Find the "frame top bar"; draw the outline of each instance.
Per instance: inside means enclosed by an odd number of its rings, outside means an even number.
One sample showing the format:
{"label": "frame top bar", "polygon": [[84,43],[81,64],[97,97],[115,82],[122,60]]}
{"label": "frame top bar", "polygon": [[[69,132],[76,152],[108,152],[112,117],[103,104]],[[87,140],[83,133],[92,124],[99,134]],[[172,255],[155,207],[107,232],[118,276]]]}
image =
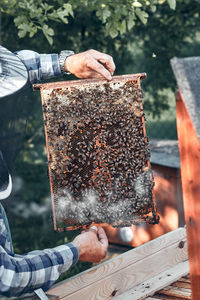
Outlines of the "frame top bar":
{"label": "frame top bar", "polygon": [[132,74],[116,76],[113,76],[111,81],[107,81],[107,80],[103,78],[93,79],[95,78],[89,79],[74,80],[68,81],[63,81],[39,84],[34,84],[33,87],[34,90],[43,89],[55,89],[59,88],[70,87],[75,86],[73,87],[80,86],[90,84],[92,83],[97,84],[103,84],[116,81],[121,81],[134,80],[143,79],[147,77],[146,73],[139,73],[137,74]]}

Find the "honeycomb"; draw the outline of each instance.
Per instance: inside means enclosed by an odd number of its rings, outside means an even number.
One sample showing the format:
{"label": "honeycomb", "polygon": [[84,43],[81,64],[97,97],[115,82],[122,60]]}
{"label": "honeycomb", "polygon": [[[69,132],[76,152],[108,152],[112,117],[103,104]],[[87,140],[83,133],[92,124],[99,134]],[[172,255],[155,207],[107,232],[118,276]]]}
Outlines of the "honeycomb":
{"label": "honeycomb", "polygon": [[114,226],[128,226],[142,222],[157,223],[158,219],[152,195],[154,181],[149,161],[150,153],[144,125],[144,115],[142,103],[142,91],[140,85],[141,74],[135,75],[114,76],[112,81],[108,82],[102,79],[96,80],[80,80],[40,85],[47,146],[50,183],[51,189],[54,224],[56,230],[69,230],[84,227],[94,223],[108,223]]}

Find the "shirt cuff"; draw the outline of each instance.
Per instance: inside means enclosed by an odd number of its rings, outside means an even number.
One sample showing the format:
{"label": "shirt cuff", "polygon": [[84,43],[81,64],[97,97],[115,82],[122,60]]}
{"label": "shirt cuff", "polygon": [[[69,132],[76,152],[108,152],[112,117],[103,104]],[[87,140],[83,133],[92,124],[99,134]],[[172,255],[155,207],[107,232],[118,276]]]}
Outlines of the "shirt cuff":
{"label": "shirt cuff", "polygon": [[61,75],[61,71],[58,56],[58,54],[40,54],[40,62],[41,68],[42,78],[45,79],[52,77]]}
{"label": "shirt cuff", "polygon": [[62,273],[66,271],[71,267],[72,267],[78,262],[79,256],[79,251],[77,247],[72,243],[68,243],[68,244],[61,245],[57,247],[54,248],[55,251],[60,252],[58,253],[62,256],[63,262]]}

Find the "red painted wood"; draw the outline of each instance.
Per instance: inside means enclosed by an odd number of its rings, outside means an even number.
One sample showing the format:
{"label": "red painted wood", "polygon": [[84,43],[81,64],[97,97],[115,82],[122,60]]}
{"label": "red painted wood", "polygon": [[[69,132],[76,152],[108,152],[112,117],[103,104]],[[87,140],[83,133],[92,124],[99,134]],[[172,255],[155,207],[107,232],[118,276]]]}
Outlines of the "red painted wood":
{"label": "red painted wood", "polygon": [[184,209],[187,233],[190,270],[191,281],[192,291],[192,300],[200,300],[200,142],[191,120],[190,116],[186,108],[183,97],[180,92],[177,92],[176,97],[177,126],[181,164],[181,172],[183,195]]}

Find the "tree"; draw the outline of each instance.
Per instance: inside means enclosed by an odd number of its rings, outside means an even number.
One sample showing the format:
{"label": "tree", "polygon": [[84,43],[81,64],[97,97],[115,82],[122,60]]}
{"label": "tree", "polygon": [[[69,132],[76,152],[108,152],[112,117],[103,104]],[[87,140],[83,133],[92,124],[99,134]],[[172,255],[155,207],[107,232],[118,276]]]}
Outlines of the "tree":
{"label": "tree", "polygon": [[28,0],[30,1],[22,0],[1,0],[1,12],[14,16],[15,16],[14,21],[15,25],[18,29],[18,36],[23,39],[28,33],[30,38],[37,34],[37,32],[41,30],[50,44],[52,45],[55,32],[51,24],[52,21],[68,24],[70,17],[74,17],[74,13],[78,10],[87,9],[90,13],[95,12],[96,16],[104,25],[106,34],[114,38],[127,32],[130,32],[137,22],[139,21],[146,25],[149,15],[149,11],[155,13],[158,6],[167,2],[171,9],[175,10],[176,4],[176,0],[138,0],[133,1],[129,0],[118,0],[114,1],[104,0],[69,0],[67,4],[66,1],[62,0],[57,1],[53,0],[47,2],[39,0]]}

